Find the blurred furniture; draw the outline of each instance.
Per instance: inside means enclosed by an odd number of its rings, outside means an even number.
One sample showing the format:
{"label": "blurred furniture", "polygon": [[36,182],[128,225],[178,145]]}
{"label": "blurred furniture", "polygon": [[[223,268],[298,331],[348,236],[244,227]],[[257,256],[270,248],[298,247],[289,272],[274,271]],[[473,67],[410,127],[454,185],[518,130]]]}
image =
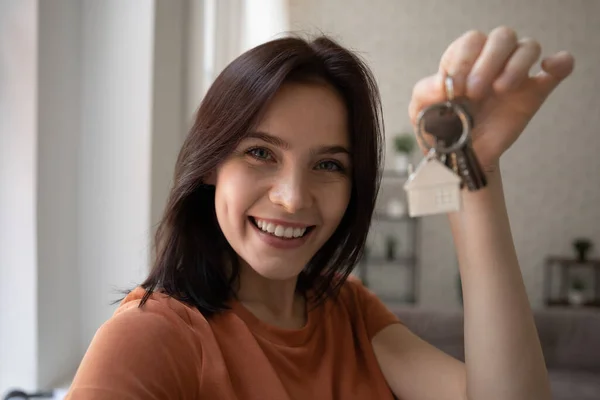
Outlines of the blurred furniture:
{"label": "blurred furniture", "polygon": [[42,392],[28,393],[21,390],[12,390],[6,394],[3,398],[3,400],[19,400],[40,399],[55,399],[54,392]]}
{"label": "blurred furniture", "polygon": [[[546,305],[551,306],[564,306],[569,305],[568,297],[569,283],[572,278],[571,273],[576,269],[589,271],[593,281],[593,295],[582,305],[592,307],[600,307],[600,259],[579,260],[574,258],[552,256],[545,259],[544,278],[544,296]],[[558,283],[558,293],[554,290],[557,285]]]}
{"label": "blurred furniture", "polygon": [[[534,310],[534,316],[551,382],[554,400],[600,400],[600,312],[593,309],[573,309],[556,307],[540,310]],[[425,340],[455,358],[464,361],[464,318],[462,310],[436,310],[413,307],[395,307],[394,311],[408,328]]]}
{"label": "blurred furniture", "polygon": [[[383,172],[380,190],[373,218],[365,253],[358,266],[356,273],[364,285],[368,287],[383,301],[396,304],[401,303],[418,304],[418,259],[417,255],[420,218],[409,218],[406,195],[403,186],[409,174],[391,170]],[[390,239],[394,241],[394,249],[390,255],[389,243]],[[392,203],[402,208],[395,212]]]}

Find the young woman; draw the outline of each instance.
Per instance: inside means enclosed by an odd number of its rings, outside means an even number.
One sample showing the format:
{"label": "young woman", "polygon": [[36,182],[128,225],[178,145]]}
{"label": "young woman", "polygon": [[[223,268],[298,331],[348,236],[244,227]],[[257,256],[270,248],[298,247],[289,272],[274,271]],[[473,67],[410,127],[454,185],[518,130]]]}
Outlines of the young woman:
{"label": "young woman", "polygon": [[114,316],[99,329],[82,362],[70,390],[69,399],[369,399],[438,400],[551,399],[547,372],[510,233],[499,169],[499,157],[513,144],[550,92],[573,70],[573,58],[565,52],[544,59],[541,72],[533,77],[528,73],[540,56],[540,45],[532,39],[519,39],[514,31],[501,26],[487,35],[473,30],[456,39],[442,56],[439,72],[416,83],[409,111],[413,123],[419,110],[445,99],[444,76],[453,76],[455,94],[470,99],[475,118],[474,148],[490,182],[484,190],[463,193],[463,210],[449,216],[458,254],[464,294],[466,364],[452,358],[412,334],[370,291],[347,277],[363,251],[378,188],[382,147],[380,105],[376,84],[367,67],[353,54],[325,37],[309,42],[294,38],[276,40],[254,48],[231,63],[216,80],[200,105],[195,123],[179,155],[172,191],[157,234],[155,264],[147,280],[124,299]]}

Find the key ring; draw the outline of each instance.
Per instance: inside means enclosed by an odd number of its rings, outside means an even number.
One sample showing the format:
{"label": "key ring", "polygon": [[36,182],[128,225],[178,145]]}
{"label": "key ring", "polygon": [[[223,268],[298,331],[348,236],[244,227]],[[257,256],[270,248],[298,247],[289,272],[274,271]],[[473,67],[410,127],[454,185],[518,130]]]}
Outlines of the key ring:
{"label": "key ring", "polygon": [[[416,126],[417,135],[424,147],[429,151],[433,150],[439,153],[445,154],[449,154],[461,149],[467,142],[470,136],[471,124],[471,120],[465,108],[454,101],[454,89],[452,76],[448,75],[444,78],[447,101],[441,103],[437,103],[429,106],[424,109],[418,114]],[[444,147],[430,146],[424,137],[424,125],[425,121],[424,117],[428,112],[438,110],[443,110],[445,109],[450,109],[460,118],[463,129],[460,137],[455,143],[448,147]]]}

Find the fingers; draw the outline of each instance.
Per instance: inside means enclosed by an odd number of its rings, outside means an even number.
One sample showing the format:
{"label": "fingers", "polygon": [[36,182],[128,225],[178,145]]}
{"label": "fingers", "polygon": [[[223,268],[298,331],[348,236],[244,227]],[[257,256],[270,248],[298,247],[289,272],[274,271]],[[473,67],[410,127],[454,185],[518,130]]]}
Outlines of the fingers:
{"label": "fingers", "polygon": [[463,96],[466,92],[466,86],[467,78],[484,47],[488,38],[484,33],[477,31],[468,31],[452,43],[443,55],[440,64],[440,71],[442,75],[445,74],[452,76],[453,80],[455,96]]}
{"label": "fingers", "polygon": [[441,58],[439,73],[423,79],[415,85],[411,102],[409,106],[409,114],[414,124],[418,111],[431,104],[446,100],[446,96],[443,79],[447,73],[453,77],[455,95],[459,97],[465,96],[473,100],[480,100],[492,90],[497,93],[510,92],[514,90],[536,90],[540,99],[544,100],[560,82],[572,72],[574,64],[573,56],[566,52],[561,52],[545,59],[542,63],[542,71],[534,77],[530,77],[531,67],[540,59],[541,47],[537,41],[527,38],[519,40],[515,31],[505,27],[500,27],[493,30],[488,36],[478,31],[470,31],[462,35],[451,44]]}
{"label": "fingers", "polygon": [[569,52],[561,51],[543,60],[541,65],[542,69],[533,79],[538,88],[541,97],[545,98],[557,87],[559,83],[571,74],[574,68],[574,58]]}
{"label": "fingers", "polygon": [[414,86],[410,104],[408,109],[410,118],[413,125],[416,123],[416,117],[419,111],[428,105],[440,102],[446,100],[446,96],[443,81],[443,76],[440,74],[435,74],[419,80]]}
{"label": "fingers", "polygon": [[[471,31],[467,32],[454,41],[443,54],[440,64],[440,72],[442,76],[449,73],[453,78],[456,96],[465,96],[476,100],[481,99],[492,90],[499,93],[505,92],[517,89],[530,77],[530,70],[540,57],[541,47],[537,41],[527,38],[519,40],[515,31],[506,27],[497,27],[488,36],[478,31]],[[535,78],[534,83],[540,85],[541,95],[546,96],[566,77],[572,72],[574,63],[573,58],[569,53],[561,52],[545,59],[542,64],[542,71]],[[443,86],[436,86],[436,90],[443,90]],[[431,80],[427,85],[433,85]]]}
{"label": "fingers", "polygon": [[519,87],[525,80],[529,78],[529,73],[532,67],[540,57],[541,51],[541,47],[538,42],[528,38],[521,40],[518,46],[506,64],[500,76],[493,83],[494,90],[498,92],[505,92]]}
{"label": "fingers", "polygon": [[509,59],[518,47],[518,41],[516,33],[511,29],[504,27],[500,27],[493,30],[490,34],[481,52],[469,74],[467,81],[466,93],[468,97],[475,99],[480,99],[484,97],[493,86],[493,84],[496,79],[504,69]]}

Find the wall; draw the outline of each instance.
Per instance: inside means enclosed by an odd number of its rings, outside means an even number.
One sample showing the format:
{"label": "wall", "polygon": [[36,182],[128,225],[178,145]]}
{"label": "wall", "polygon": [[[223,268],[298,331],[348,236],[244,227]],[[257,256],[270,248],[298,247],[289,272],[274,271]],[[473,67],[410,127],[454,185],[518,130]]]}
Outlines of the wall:
{"label": "wall", "polygon": [[271,40],[284,34],[289,30],[289,5],[287,0],[264,0],[259,3],[252,0],[243,0],[244,13],[244,17],[242,41],[242,50],[245,51],[266,41]]}
{"label": "wall", "polygon": [[12,384],[30,387],[34,385],[37,375],[37,286],[38,282],[37,259],[36,207],[37,185],[37,79],[37,2],[33,0],[10,0],[0,2],[0,311],[0,396],[7,385]]}
{"label": "wall", "polygon": [[[172,168],[175,148],[181,143],[180,120],[184,112],[176,100],[181,97],[181,60],[170,69],[169,57],[182,55],[174,48],[170,53],[165,40],[160,40],[161,68],[154,74],[154,53],[155,35],[182,43],[181,35],[169,35],[174,23],[182,32],[181,20],[170,21],[168,12],[177,13],[176,8],[160,9],[167,21],[166,31],[155,32],[155,2],[151,0],[130,1],[61,0],[35,1],[0,1],[0,306],[0,397],[10,388],[18,387],[30,391],[55,387],[69,381],[97,328],[112,315],[121,290],[131,288],[142,280],[148,269],[152,206],[160,207],[169,183],[163,170]],[[159,129],[165,133],[154,138],[152,111],[158,106]],[[165,92],[161,99],[172,104],[153,103],[154,84]],[[162,147],[152,164],[152,145]]]}
{"label": "wall", "polygon": [[55,0],[39,2],[38,69],[38,155],[37,160],[38,182],[37,210],[38,264],[38,331],[38,386],[50,387],[66,378],[66,371],[71,370],[81,357],[80,336],[80,326],[79,301],[77,297],[80,277],[77,261],[78,254],[77,195],[79,137],[81,129],[80,105],[81,79],[81,27],[80,22],[81,2],[77,0]]}
{"label": "wall", "polygon": [[78,262],[81,273],[80,297],[82,329],[80,347],[86,348],[99,325],[110,317],[115,309],[110,304],[121,297],[119,290],[132,288],[143,279],[149,264],[151,169],[152,77],[155,9],[153,1],[130,1],[111,0],[99,2],[89,0],[82,4],[82,63],[81,132],[79,154],[78,204],[79,244]]}
{"label": "wall", "polygon": [[[153,90],[151,115],[152,121],[151,192],[151,228],[153,229],[162,217],[167,195],[172,185],[173,167],[188,126],[186,122],[191,119],[185,108],[186,100],[186,54],[186,16],[190,8],[190,3],[182,0],[173,0],[168,2],[156,1],[154,37],[152,89]],[[190,39],[189,46],[195,46],[198,42]],[[201,75],[201,71],[195,74]]]}
{"label": "wall", "polygon": [[[521,35],[533,37],[541,41],[545,55],[564,49],[571,51],[576,57],[576,73],[559,87],[530,124],[526,132],[504,157],[502,167],[507,201],[515,242],[530,300],[537,307],[542,305],[543,259],[550,254],[572,255],[570,243],[575,236],[589,236],[600,248],[600,159],[597,155],[600,150],[600,112],[600,76],[596,70],[600,49],[600,3],[583,0],[564,1],[554,0],[491,0],[487,1],[461,0],[452,2],[437,0],[410,1],[406,0],[332,0],[325,2],[314,0],[290,0],[291,30],[330,34],[346,45],[360,52],[374,71],[381,89],[388,140],[394,133],[410,129],[407,113],[412,87],[417,80],[437,71],[440,56],[450,42],[468,29],[479,29],[487,32],[499,25],[507,25],[516,29]],[[425,217],[422,226],[422,243],[420,248],[422,280],[420,286],[422,305],[440,307],[456,306],[456,263],[449,228],[445,216]],[[392,149],[388,143],[388,160]]]}

